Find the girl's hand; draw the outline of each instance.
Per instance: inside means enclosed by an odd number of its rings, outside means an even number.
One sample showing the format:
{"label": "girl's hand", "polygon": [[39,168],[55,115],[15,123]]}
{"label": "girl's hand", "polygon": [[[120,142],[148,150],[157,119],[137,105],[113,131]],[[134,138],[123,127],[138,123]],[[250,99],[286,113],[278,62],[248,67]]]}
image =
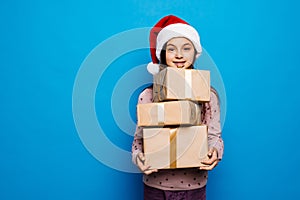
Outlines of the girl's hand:
{"label": "girl's hand", "polygon": [[139,168],[144,174],[148,175],[154,172],[156,172],[159,170],[155,169],[150,169],[150,166],[145,166],[145,158],[143,153],[141,151],[137,156],[137,164]]}
{"label": "girl's hand", "polygon": [[214,148],[210,149],[207,155],[207,158],[200,162],[204,165],[199,167],[200,170],[212,170],[216,165],[217,167],[217,165],[219,161],[218,157],[218,153],[216,149],[217,148]]}

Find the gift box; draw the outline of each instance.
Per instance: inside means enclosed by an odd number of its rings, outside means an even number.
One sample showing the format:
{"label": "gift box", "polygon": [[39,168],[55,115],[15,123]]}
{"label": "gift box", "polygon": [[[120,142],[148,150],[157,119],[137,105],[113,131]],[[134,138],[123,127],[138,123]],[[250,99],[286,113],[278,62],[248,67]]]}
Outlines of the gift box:
{"label": "gift box", "polygon": [[138,126],[155,126],[176,125],[197,125],[201,123],[200,114],[201,116],[201,106],[197,103],[187,100],[181,101],[173,101],[156,103],[138,104],[137,109],[137,118]]}
{"label": "gift box", "polygon": [[201,125],[199,126],[195,126],[172,128],[143,128],[143,134],[144,146],[145,164],[151,167],[151,169],[160,169],[181,168],[198,167],[202,166],[201,161],[207,157],[208,150],[207,131],[207,125]]}
{"label": "gift box", "polygon": [[205,70],[187,69],[182,69],[167,67],[159,72],[158,74],[154,75],[153,82],[153,98],[154,102],[158,102],[168,100],[183,99],[187,99],[195,101],[201,101],[205,102],[210,100],[210,71]]}

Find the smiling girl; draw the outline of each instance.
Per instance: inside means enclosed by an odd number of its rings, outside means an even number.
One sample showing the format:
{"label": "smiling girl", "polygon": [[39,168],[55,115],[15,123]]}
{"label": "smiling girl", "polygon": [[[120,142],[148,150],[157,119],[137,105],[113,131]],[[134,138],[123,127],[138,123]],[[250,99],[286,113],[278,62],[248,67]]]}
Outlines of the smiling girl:
{"label": "smiling girl", "polygon": [[164,49],[166,56],[166,63],[169,67],[182,68],[187,69],[191,67],[194,61],[195,57],[195,50],[191,41],[183,37],[177,37],[179,38],[174,38],[168,41],[165,48]]}
{"label": "smiling girl", "polygon": [[[164,169],[160,170],[154,169],[150,169],[150,166],[145,165],[145,159],[143,151],[143,127],[137,127],[135,132],[134,139],[132,146],[132,160],[144,174],[143,178],[144,186],[144,199],[149,200],[154,199],[158,200],[179,199],[206,200],[206,186],[208,175],[207,170],[212,170],[222,158],[223,154],[223,141],[221,137],[220,114],[219,99],[216,91],[211,88],[211,94],[210,101],[203,104],[203,111],[200,116],[203,124],[207,125],[208,129],[208,142],[209,150],[207,156],[208,158],[202,161],[205,166],[198,168]],[[153,74],[157,73],[164,68],[168,67],[188,69],[192,69],[195,61],[200,55],[202,51],[199,34],[194,28],[180,18],[171,15],[163,18],[151,29],[150,36],[150,50],[152,59],[152,63],[147,66],[148,71]],[[152,87],[145,89],[139,96],[138,104],[153,102],[152,97]]]}

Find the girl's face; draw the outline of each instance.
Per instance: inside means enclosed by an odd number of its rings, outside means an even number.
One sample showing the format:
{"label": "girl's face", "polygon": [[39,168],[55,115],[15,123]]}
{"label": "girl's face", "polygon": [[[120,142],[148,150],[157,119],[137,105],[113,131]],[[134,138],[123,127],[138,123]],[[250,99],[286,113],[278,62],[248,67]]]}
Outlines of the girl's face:
{"label": "girl's face", "polygon": [[195,49],[191,41],[183,37],[176,37],[178,38],[173,38],[167,42],[166,47],[166,64],[170,67],[187,69],[188,68],[193,64],[195,56]]}

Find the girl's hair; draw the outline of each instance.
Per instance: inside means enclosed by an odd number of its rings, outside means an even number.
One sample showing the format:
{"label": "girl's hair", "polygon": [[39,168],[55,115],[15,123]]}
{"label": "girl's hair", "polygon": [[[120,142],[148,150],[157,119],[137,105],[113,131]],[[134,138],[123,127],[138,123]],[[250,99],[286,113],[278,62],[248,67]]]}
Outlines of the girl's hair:
{"label": "girl's hair", "polygon": [[[167,67],[166,58],[166,48],[167,44],[166,42],[163,46],[163,47],[160,53],[160,58],[159,69],[160,71]],[[193,62],[189,69],[194,69],[194,63],[196,59],[196,55],[197,53],[195,47],[193,46],[195,50],[195,53]]]}

